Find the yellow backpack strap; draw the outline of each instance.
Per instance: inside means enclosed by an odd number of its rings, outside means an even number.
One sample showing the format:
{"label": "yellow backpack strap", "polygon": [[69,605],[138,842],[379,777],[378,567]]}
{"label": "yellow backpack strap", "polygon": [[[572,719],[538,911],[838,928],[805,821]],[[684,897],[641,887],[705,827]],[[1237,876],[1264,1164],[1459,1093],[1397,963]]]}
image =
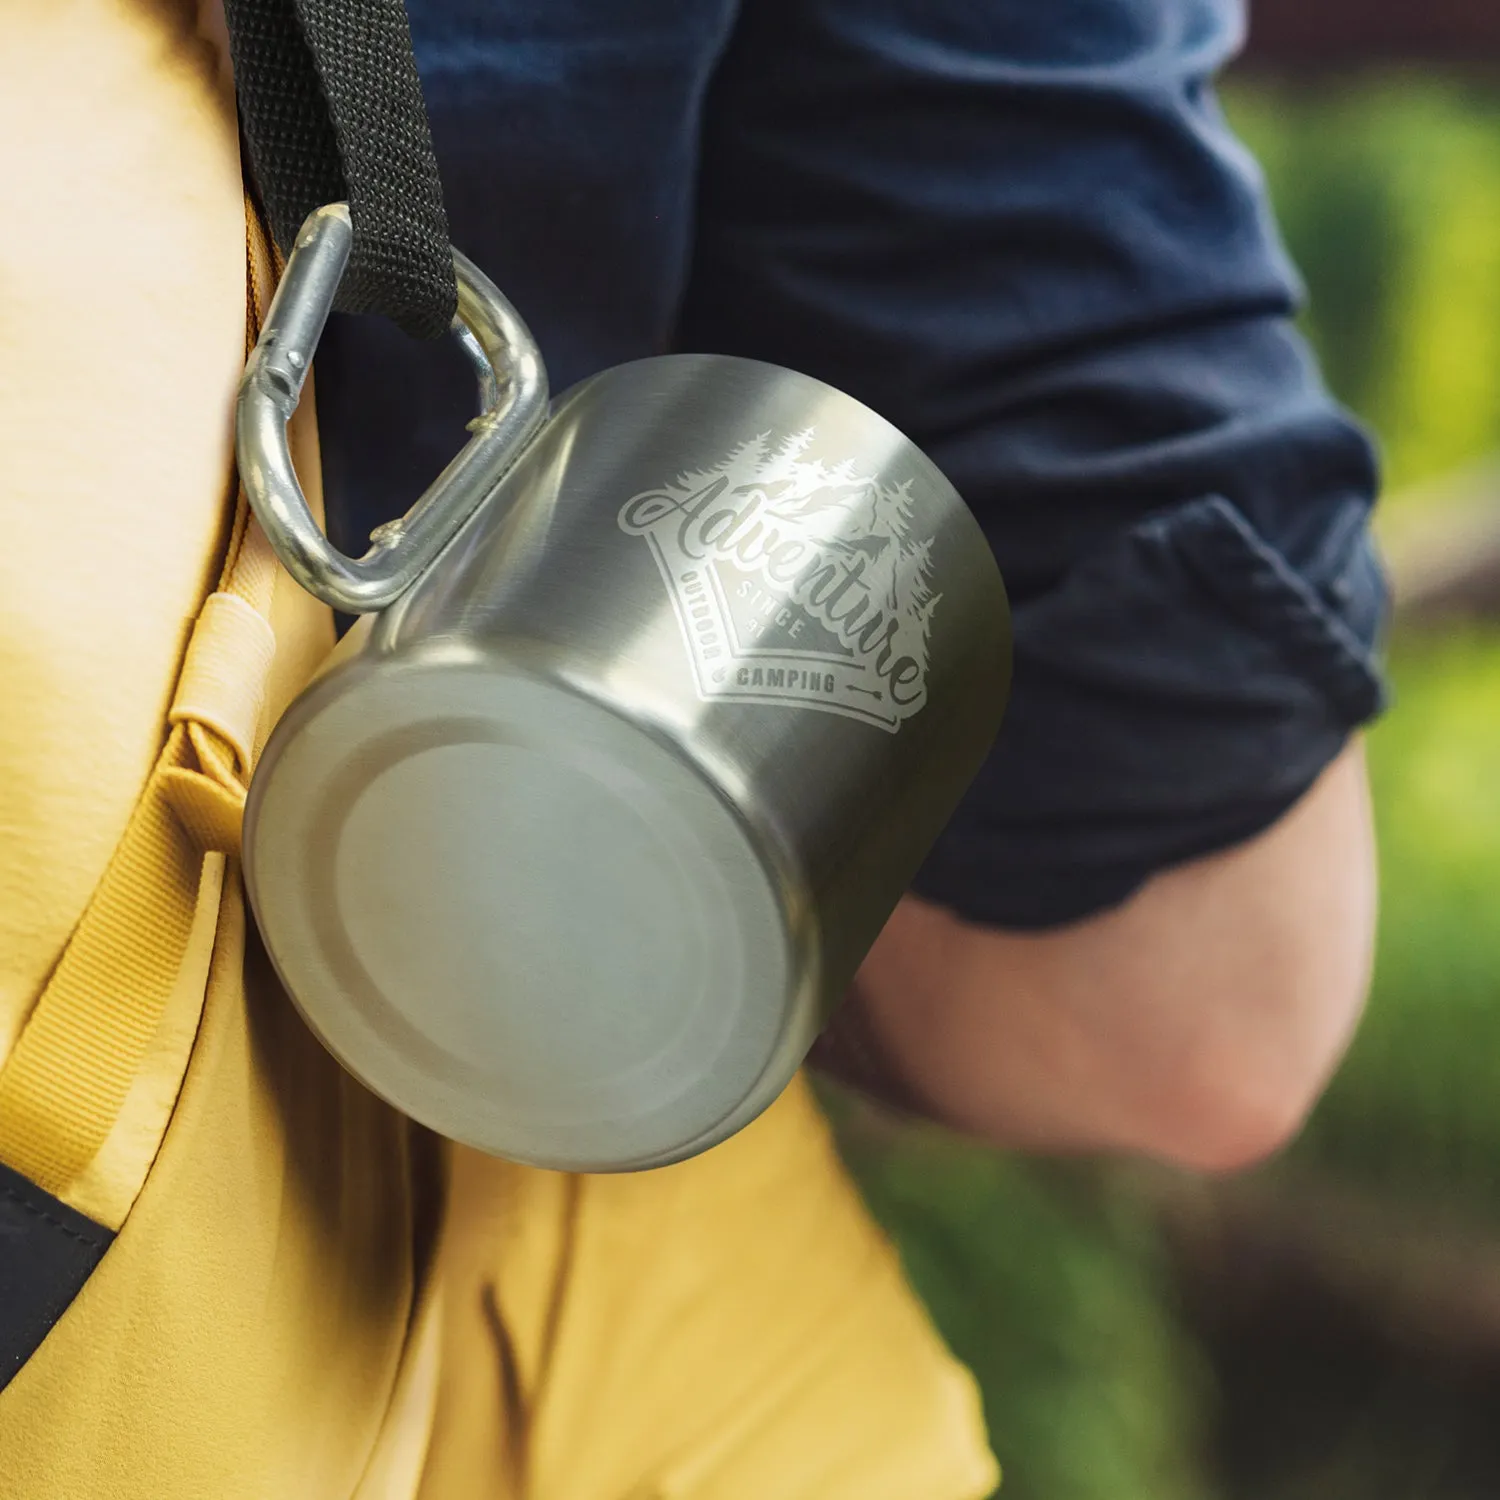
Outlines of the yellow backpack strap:
{"label": "yellow backpack strap", "polygon": [[[0,1159],[56,1197],[91,1163],[110,1133],[154,1037],[186,954],[207,853],[237,854],[244,803],[255,751],[266,679],[276,642],[268,617],[278,564],[241,491],[220,586],[207,600],[195,624],[172,703],[167,741],[89,905],[0,1073]],[[270,256],[257,217],[247,204],[248,350],[258,332],[270,281]]]}

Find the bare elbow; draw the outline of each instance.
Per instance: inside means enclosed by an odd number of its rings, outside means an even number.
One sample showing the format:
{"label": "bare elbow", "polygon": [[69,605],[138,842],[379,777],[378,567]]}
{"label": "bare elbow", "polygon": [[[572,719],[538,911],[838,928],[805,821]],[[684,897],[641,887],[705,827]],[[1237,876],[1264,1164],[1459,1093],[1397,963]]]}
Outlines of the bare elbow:
{"label": "bare elbow", "polygon": [[1211,1099],[1202,1098],[1192,1101],[1184,1115],[1157,1145],[1156,1154],[1175,1165],[1211,1175],[1231,1175],[1258,1167],[1284,1150],[1298,1137],[1321,1089],[1290,1077],[1279,1080],[1265,1080],[1262,1087],[1250,1088],[1242,1078]]}
{"label": "bare elbow", "polygon": [[1215,1175],[1229,1175],[1259,1166],[1288,1147],[1297,1138],[1342,1058],[1362,1010],[1367,986],[1363,972],[1354,972],[1331,986],[1323,975],[1273,1006],[1264,995],[1252,997],[1245,1008],[1276,1012],[1282,1022],[1251,1034],[1220,1036],[1183,1070],[1181,1088],[1173,1090],[1156,1116],[1157,1139],[1151,1142],[1152,1153],[1183,1167]]}
{"label": "bare elbow", "polygon": [[1175,1014],[1187,1020],[1178,1036],[1174,1068],[1156,1075],[1173,1079],[1158,1117],[1164,1129],[1153,1153],[1198,1170],[1224,1175],[1254,1167],[1294,1141],[1340,1062],[1354,1033],[1368,992],[1375,931],[1375,861],[1362,759],[1351,746],[1293,812],[1258,841],[1162,881],[1195,909],[1187,926],[1197,932],[1187,983],[1179,982]]}
{"label": "bare elbow", "polygon": [[1353,745],[1278,824],[1245,844],[1161,873],[1120,907],[1063,929],[1035,934],[970,927],[937,908],[905,902],[862,970],[860,990],[873,1039],[922,1111],[985,1142],[1026,1149],[1141,1154],[1202,1172],[1227,1175],[1275,1156],[1295,1138],[1349,1045],[1368,988],[1375,919],[1375,863],[1362,761]]}

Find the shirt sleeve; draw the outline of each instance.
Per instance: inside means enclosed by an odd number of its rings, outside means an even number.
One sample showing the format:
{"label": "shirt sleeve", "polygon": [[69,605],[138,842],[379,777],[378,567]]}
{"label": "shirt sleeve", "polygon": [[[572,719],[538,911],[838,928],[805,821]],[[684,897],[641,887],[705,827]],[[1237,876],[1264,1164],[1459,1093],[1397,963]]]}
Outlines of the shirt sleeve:
{"label": "shirt sleeve", "polygon": [[899,425],[939,462],[981,521],[1005,576],[1013,610],[1015,665],[1010,704],[996,749],[918,880],[917,890],[973,920],[1022,929],[1058,925],[1119,903],[1157,870],[1245,839],[1276,821],[1384,699],[1377,649],[1386,591],[1367,525],[1377,479],[1370,441],[1331,399],[1292,324],[1300,289],[1273,227],[1259,171],[1224,123],[1209,81],[1242,38],[1241,7],[1223,0],[749,0],[706,103],[696,247],[680,320],[679,346],[742,354],[802,369],[855,395]]}

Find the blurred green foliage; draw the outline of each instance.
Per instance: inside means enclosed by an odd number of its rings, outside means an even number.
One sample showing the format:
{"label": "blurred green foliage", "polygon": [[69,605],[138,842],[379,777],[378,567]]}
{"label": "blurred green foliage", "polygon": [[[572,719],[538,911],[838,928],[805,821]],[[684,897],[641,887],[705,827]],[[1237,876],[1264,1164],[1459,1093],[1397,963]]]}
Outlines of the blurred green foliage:
{"label": "blurred green foliage", "polygon": [[955,1352],[975,1374],[983,1393],[992,1443],[1003,1465],[1005,1500],[1207,1500],[1192,1436],[1201,1425],[1200,1380],[1191,1344],[1177,1326],[1153,1224],[1139,1201],[1098,1174],[1009,1158],[953,1142],[936,1133],[916,1133],[878,1147],[847,1148],[872,1208],[898,1241],[908,1273]]}
{"label": "blurred green foliage", "polygon": [[1463,466],[1500,448],[1500,94],[1419,75],[1363,79],[1335,90],[1233,86],[1224,91],[1230,120],[1264,166],[1286,242],[1311,292],[1304,322],[1333,389],[1379,431],[1392,491]]}
{"label": "blurred green foliage", "polygon": [[1500,798],[1500,630],[1413,640],[1398,646],[1392,665],[1399,706],[1370,734],[1370,761],[1381,856],[1381,915],[1374,985],[1368,1012],[1353,1048],[1294,1154],[1294,1162],[1310,1162],[1375,1188],[1440,1195],[1447,1204],[1500,1213]]}
{"label": "blurred green foliage", "polygon": [[[1181,1327],[1151,1214],[1116,1174],[1006,1159],[924,1134],[877,1143],[846,1132],[850,1161],[946,1337],[979,1377],[1009,1500],[1196,1500],[1220,1492],[1200,1457],[1215,1398],[1212,1373]],[[1500,96],[1415,76],[1368,79],[1329,89],[1234,85],[1225,92],[1230,118],[1264,165],[1287,243],[1311,291],[1304,323],[1334,390],[1380,433],[1389,484],[1397,491],[1500,451]],[[1371,735],[1370,758],[1382,857],[1382,916],[1373,997],[1361,1035],[1289,1163],[1393,1195],[1393,1214],[1423,1193],[1500,1216],[1500,669],[1500,629],[1397,643],[1392,666],[1399,706]],[[1336,1477],[1342,1449],[1311,1492],[1346,1500],[1374,1491]],[[1375,1425],[1397,1445],[1400,1412],[1384,1412]],[[1264,1494],[1303,1494],[1291,1481]]]}

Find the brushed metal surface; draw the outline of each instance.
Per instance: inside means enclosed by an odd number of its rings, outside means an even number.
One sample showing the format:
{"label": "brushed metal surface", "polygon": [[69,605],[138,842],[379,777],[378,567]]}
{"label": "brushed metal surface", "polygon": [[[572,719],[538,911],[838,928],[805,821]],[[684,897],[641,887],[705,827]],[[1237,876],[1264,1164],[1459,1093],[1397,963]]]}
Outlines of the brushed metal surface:
{"label": "brushed metal surface", "polygon": [[[749,360],[677,354],[616,367],[567,392],[524,460],[423,581],[371,627],[366,650],[373,656],[402,654],[436,641],[470,641],[558,679],[654,731],[703,769],[764,839],[788,886],[788,910],[816,912],[827,1005],[836,1000],[979,768],[998,730],[1009,685],[1009,620],[1000,573],[975,519],[942,473],[894,427],[858,402],[809,377]],[[617,515],[628,501],[689,471],[706,472],[742,445],[768,434],[768,446],[811,432],[802,458],[909,495],[908,539],[930,543],[931,610],[925,704],[893,732],[818,708],[701,696],[676,610],[648,544],[620,529]],[[755,657],[731,656],[737,670]]]}

